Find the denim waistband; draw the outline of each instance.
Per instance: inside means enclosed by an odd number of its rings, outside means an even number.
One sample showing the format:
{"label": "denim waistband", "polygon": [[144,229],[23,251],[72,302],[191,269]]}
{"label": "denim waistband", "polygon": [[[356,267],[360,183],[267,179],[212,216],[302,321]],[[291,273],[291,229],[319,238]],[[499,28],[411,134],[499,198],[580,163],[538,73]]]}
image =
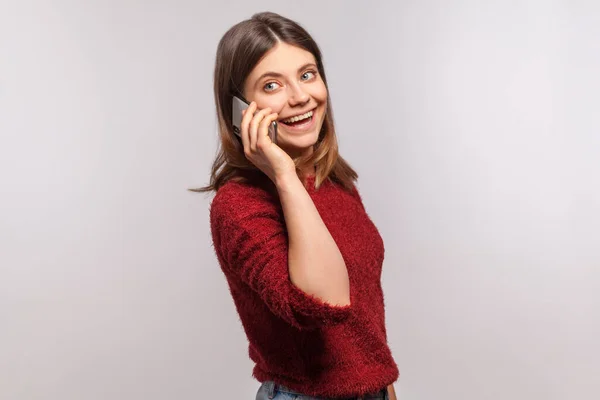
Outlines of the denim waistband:
{"label": "denim waistband", "polygon": [[[272,381],[267,381],[263,383],[268,394],[269,399],[274,399],[276,392],[281,392],[289,394],[302,396],[307,397],[309,396],[293,390],[283,385],[276,383]],[[367,394],[356,397],[352,397],[351,399],[362,400],[362,399],[377,400],[388,400],[387,392],[387,388],[384,388],[379,391],[374,393]]]}

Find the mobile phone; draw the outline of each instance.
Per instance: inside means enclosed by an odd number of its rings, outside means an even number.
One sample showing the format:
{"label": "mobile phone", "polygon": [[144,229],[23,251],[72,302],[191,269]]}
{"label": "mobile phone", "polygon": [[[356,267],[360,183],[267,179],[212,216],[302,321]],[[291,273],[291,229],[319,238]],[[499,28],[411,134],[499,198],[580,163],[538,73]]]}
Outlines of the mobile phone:
{"label": "mobile phone", "polygon": [[[232,121],[234,133],[241,138],[241,131],[242,111],[248,108],[249,105],[250,104],[243,99],[237,96],[233,96],[232,103]],[[273,121],[270,125],[268,130],[269,136],[273,143],[277,143],[277,122]]]}

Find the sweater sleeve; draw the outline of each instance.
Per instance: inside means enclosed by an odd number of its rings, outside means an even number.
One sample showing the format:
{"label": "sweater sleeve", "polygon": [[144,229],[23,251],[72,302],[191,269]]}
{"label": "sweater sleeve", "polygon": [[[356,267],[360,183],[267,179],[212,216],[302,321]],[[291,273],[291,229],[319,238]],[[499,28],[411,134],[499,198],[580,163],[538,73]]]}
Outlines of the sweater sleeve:
{"label": "sweater sleeve", "polygon": [[215,250],[223,267],[228,269],[258,294],[272,312],[290,324],[300,329],[314,329],[323,325],[339,323],[347,319],[351,312],[351,305],[345,306],[332,305],[303,291],[294,285],[289,278],[288,259],[288,235],[281,217],[269,204],[263,204],[255,199],[246,197],[231,201],[215,198],[211,206],[211,228]]}

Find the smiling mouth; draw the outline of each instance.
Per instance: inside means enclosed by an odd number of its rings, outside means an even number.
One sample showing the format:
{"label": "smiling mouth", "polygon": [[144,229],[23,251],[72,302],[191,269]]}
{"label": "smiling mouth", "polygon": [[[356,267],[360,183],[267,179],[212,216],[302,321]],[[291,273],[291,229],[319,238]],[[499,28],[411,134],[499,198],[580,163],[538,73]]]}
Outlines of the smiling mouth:
{"label": "smiling mouth", "polygon": [[314,116],[314,113],[316,109],[313,109],[303,114],[289,118],[280,120],[279,122],[283,123],[284,125],[291,126],[291,127],[304,125],[311,122]]}

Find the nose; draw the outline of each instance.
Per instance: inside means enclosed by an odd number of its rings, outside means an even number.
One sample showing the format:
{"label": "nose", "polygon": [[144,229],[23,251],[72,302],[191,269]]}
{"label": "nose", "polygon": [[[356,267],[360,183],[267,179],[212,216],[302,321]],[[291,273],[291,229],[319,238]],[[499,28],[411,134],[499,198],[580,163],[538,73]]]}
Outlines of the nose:
{"label": "nose", "polygon": [[297,84],[290,87],[290,90],[288,102],[292,107],[306,104],[310,99],[309,94],[305,91],[303,89],[300,85]]}

